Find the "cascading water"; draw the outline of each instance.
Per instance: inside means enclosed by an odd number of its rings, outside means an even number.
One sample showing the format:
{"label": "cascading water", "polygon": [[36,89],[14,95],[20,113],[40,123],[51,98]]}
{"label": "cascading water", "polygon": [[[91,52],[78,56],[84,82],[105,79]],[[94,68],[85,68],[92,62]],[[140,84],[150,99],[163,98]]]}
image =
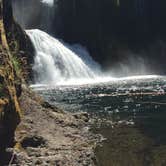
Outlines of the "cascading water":
{"label": "cascading water", "polygon": [[95,62],[92,59],[84,48],[77,45],[74,45],[73,47],[66,44],[57,39],[54,38],[41,30],[36,29],[34,30],[27,30],[27,34],[28,34],[35,47],[36,51],[35,61],[33,69],[36,74],[37,75],[36,80],[37,83],[46,84],[63,84],[67,82],[72,82],[76,83],[76,81],[85,80],[92,80],[98,77],[100,72],[100,66]]}
{"label": "cascading water", "polygon": [[47,5],[52,6],[54,4],[54,0],[42,0],[42,3],[49,4]]}

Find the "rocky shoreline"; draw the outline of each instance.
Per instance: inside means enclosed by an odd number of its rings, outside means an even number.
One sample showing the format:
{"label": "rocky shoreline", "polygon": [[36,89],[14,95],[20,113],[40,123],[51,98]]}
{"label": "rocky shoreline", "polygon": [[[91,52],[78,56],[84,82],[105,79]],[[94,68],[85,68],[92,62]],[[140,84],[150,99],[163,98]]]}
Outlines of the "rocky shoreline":
{"label": "rocky shoreline", "polygon": [[10,165],[27,166],[37,165],[50,166],[71,166],[86,166],[95,165],[95,161],[94,149],[96,145],[97,137],[89,132],[87,125],[89,118],[86,113],[79,113],[73,114],[65,112],[43,101],[43,99],[35,94],[34,92],[30,92],[29,89],[24,89],[20,98],[20,106],[24,111],[23,115],[22,120],[18,127],[15,135],[17,142],[14,149],[9,149],[11,154],[9,156],[8,163],[10,160]]}

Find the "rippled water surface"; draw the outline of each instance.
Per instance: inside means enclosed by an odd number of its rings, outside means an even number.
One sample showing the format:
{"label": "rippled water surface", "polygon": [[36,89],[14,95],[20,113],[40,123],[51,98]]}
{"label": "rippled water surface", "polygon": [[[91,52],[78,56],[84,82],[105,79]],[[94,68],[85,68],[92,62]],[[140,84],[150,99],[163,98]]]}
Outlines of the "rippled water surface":
{"label": "rippled water surface", "polygon": [[33,86],[34,90],[44,97],[47,101],[60,107],[67,111],[84,111],[89,112],[93,120],[92,127],[93,132],[103,135],[106,139],[101,145],[96,148],[97,162],[99,166],[148,166],[165,166],[166,164],[166,87],[166,77],[135,77],[131,78],[116,80],[105,83],[95,84],[89,84],[70,86]]}

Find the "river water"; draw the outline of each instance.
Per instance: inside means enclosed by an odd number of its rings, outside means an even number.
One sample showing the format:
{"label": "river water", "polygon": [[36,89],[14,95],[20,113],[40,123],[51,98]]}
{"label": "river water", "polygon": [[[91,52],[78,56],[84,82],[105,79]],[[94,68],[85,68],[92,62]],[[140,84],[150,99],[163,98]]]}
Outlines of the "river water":
{"label": "river water", "polygon": [[34,90],[45,98],[48,102],[57,106],[67,111],[75,112],[82,111],[88,112],[91,117],[91,130],[98,134],[102,134],[105,139],[96,149],[97,162],[98,166],[152,166],[162,166],[166,165],[166,89],[166,77],[160,76],[141,76],[139,77],[132,77],[114,80],[104,83],[74,85],[58,86],[36,85],[32,86],[33,90]]}

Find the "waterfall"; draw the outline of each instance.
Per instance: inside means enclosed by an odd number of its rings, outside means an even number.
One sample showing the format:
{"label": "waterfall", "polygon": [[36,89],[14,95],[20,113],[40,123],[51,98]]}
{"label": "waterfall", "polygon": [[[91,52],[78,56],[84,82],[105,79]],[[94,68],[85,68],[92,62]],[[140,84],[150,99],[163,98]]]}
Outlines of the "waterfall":
{"label": "waterfall", "polygon": [[46,84],[62,84],[68,82],[72,81],[71,80],[75,82],[79,80],[92,80],[99,76],[100,70],[100,66],[95,62],[92,59],[89,55],[86,49],[81,46],[77,45],[73,45],[73,46],[67,44],[59,40],[54,38],[41,30],[36,29],[34,30],[28,30],[26,31],[34,45],[36,51],[36,55],[34,61],[34,65],[33,69],[36,74],[36,81],[37,83]]}
{"label": "waterfall", "polygon": [[53,6],[54,2],[54,0],[42,0],[42,3],[48,4],[49,6]]}

